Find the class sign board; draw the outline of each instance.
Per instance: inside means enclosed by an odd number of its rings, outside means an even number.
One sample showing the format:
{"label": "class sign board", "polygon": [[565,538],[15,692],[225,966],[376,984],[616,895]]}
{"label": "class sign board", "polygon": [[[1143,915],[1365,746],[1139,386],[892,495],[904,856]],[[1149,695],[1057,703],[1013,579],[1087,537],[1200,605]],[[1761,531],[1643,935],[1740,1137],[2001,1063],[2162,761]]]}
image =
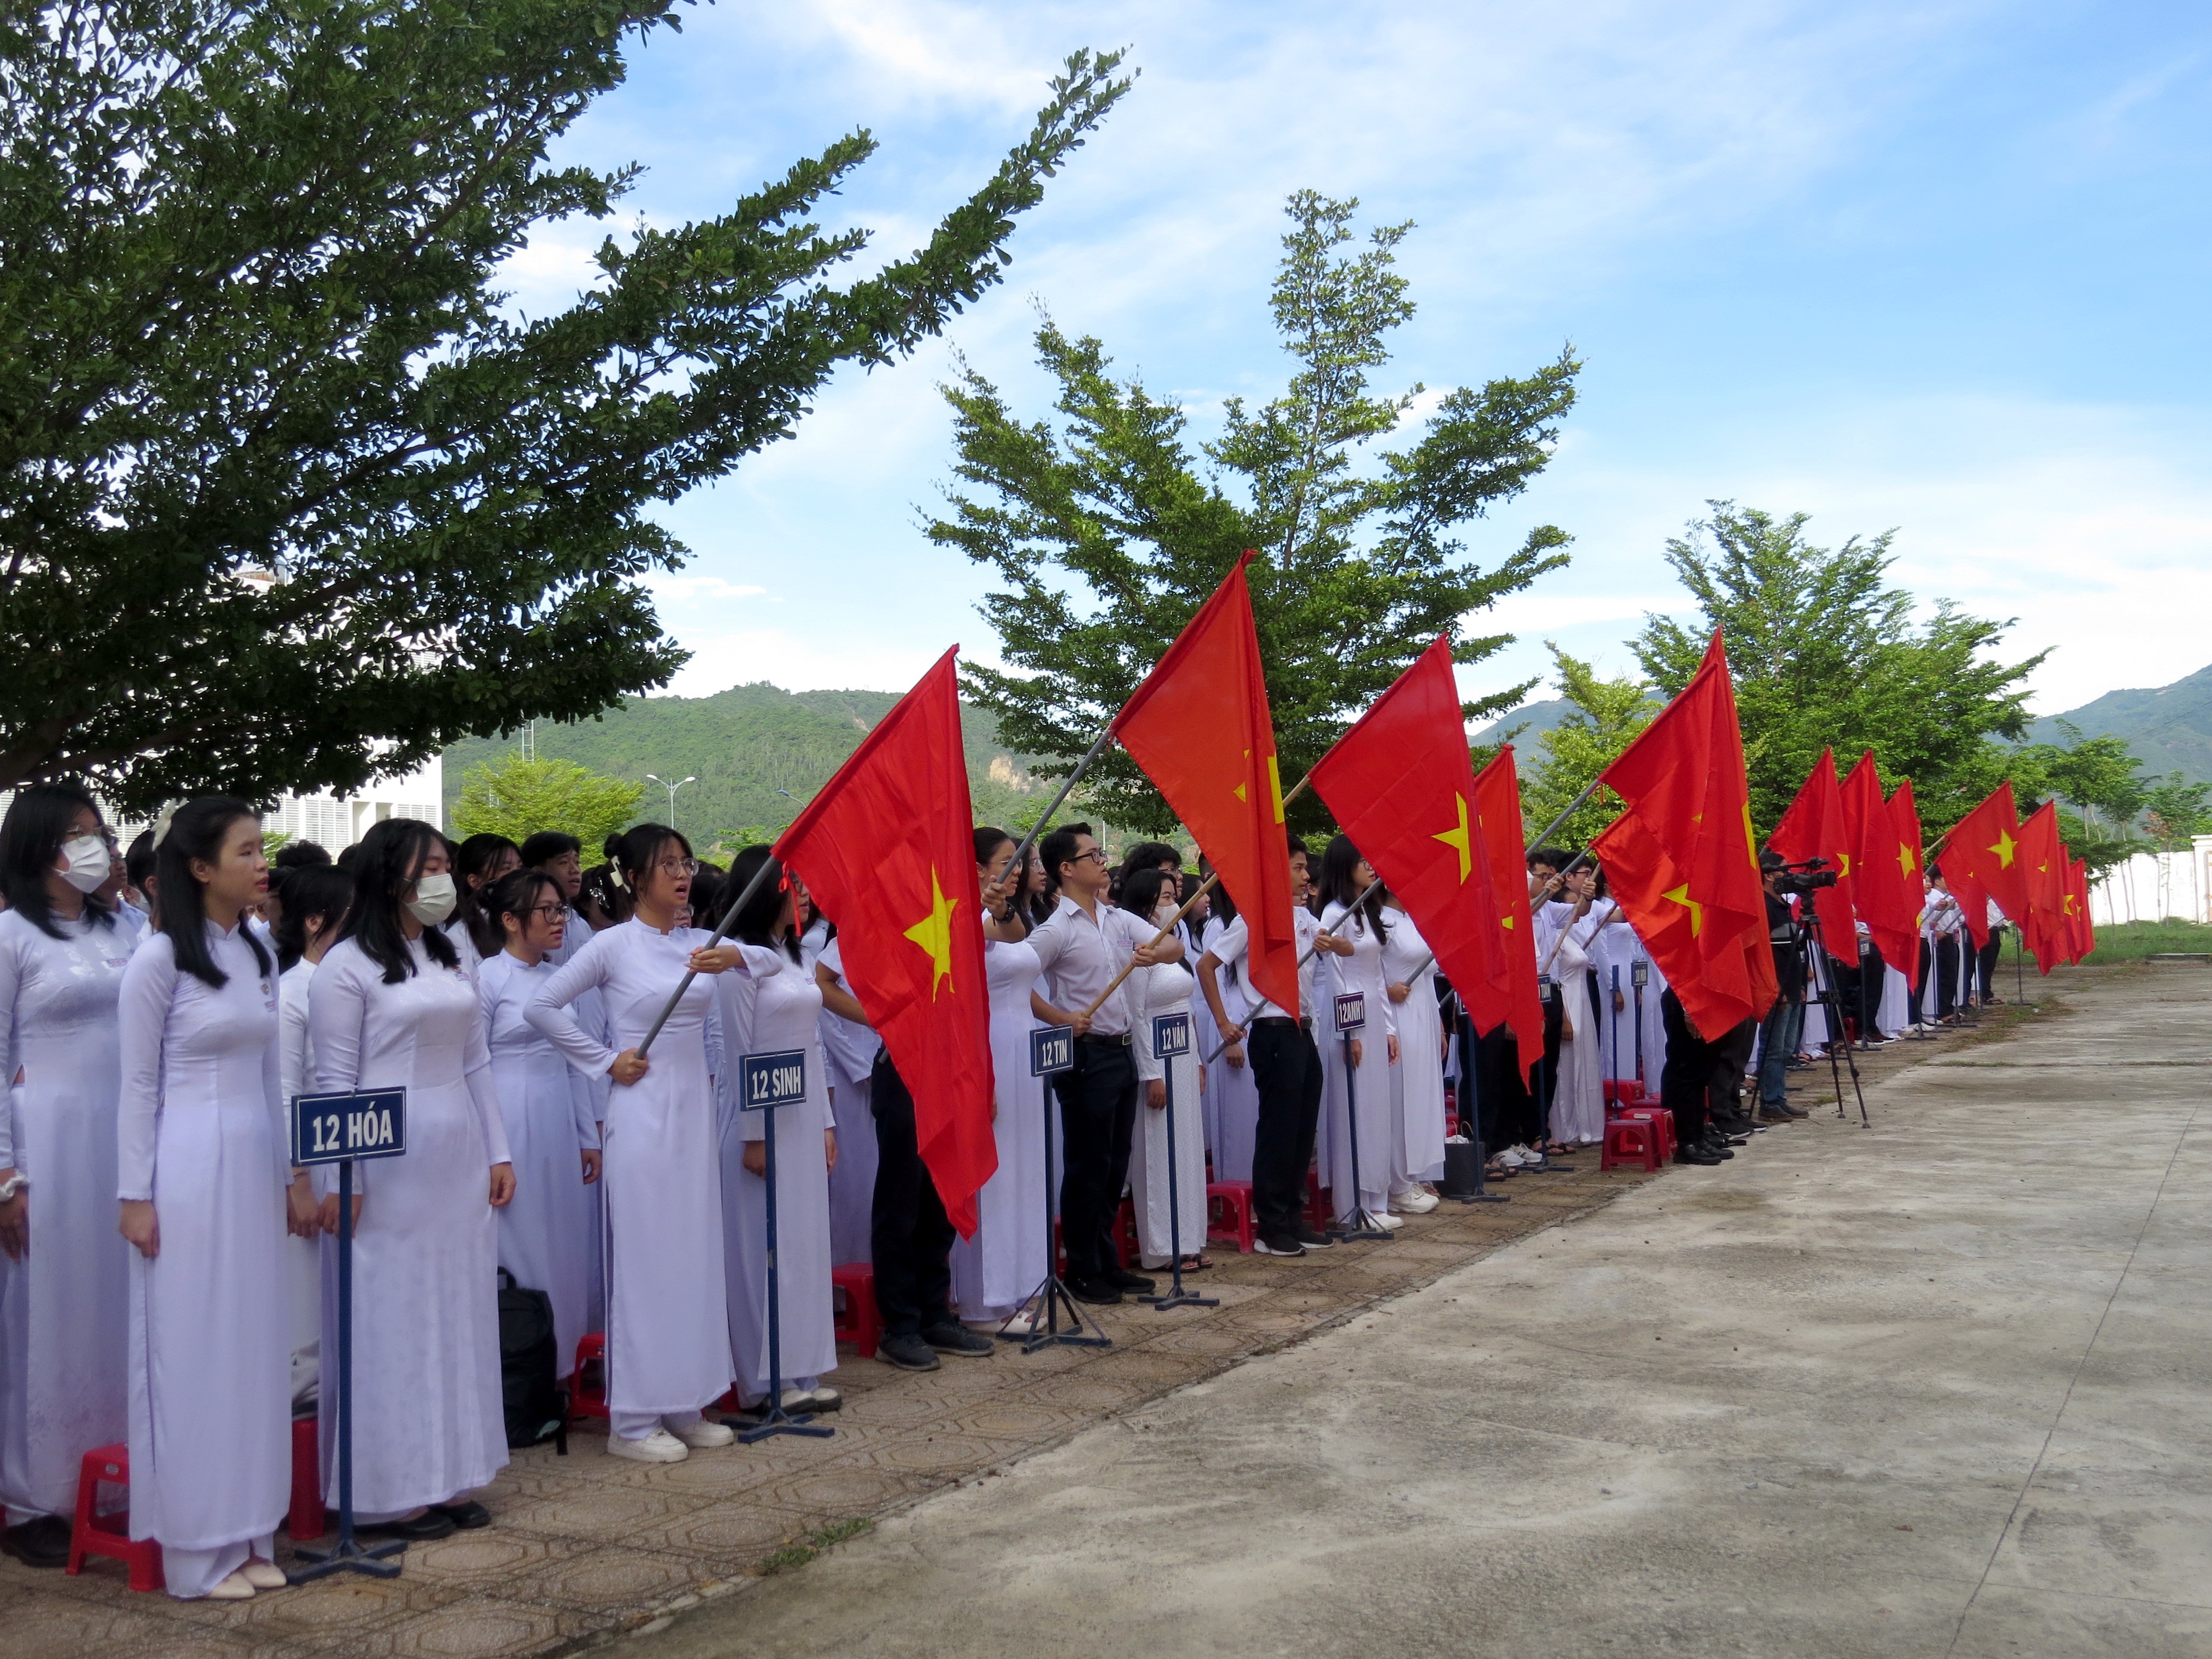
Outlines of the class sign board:
{"label": "class sign board", "polygon": [[744,1055],[741,1063],[741,1110],[762,1111],[801,1102],[806,1097],[805,1055],[804,1049]]}
{"label": "class sign board", "polygon": [[1152,1046],[1155,1055],[1164,1059],[1188,1054],[1191,1048],[1191,1026],[1188,1013],[1176,1012],[1155,1016],[1152,1028]]}
{"label": "class sign board", "polygon": [[405,1089],[396,1088],[361,1092],[295,1096],[290,1103],[291,1162],[299,1167],[335,1164],[351,1159],[380,1158],[403,1155],[405,1151]]}
{"label": "class sign board", "polygon": [[1647,988],[1650,982],[1650,965],[1648,962],[1638,961],[1632,964],[1632,981],[1634,988]]}
{"label": "class sign board", "polygon": [[1074,1030],[1070,1024],[1036,1028],[1030,1032],[1030,1075],[1042,1077],[1073,1069]]}
{"label": "class sign board", "polygon": [[1365,1021],[1364,993],[1355,992],[1338,994],[1334,999],[1335,1028],[1340,1034],[1346,1034],[1364,1028]]}

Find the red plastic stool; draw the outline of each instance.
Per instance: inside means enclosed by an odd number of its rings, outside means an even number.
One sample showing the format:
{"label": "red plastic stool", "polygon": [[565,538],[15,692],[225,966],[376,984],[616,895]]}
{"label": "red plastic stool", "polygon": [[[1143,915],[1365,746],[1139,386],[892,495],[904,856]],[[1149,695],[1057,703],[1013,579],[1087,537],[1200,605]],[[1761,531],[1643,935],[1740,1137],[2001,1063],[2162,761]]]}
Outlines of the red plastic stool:
{"label": "red plastic stool", "polygon": [[[606,1397],[605,1367],[606,1339],[604,1333],[588,1333],[580,1339],[577,1346],[569,1401],[569,1411],[572,1418],[587,1417],[605,1419],[610,1414]],[[599,1361],[600,1369],[597,1384],[586,1382],[585,1366],[591,1361]]]}
{"label": "red plastic stool", "polygon": [[75,1519],[65,1566],[66,1575],[80,1575],[87,1554],[118,1559],[130,1565],[130,1587],[135,1591],[158,1591],[165,1589],[161,1546],[156,1540],[133,1541],[128,1535],[128,1510],[102,1516],[95,1513],[98,1488],[102,1482],[129,1487],[128,1446],[118,1443],[89,1450],[82,1458]]}
{"label": "red plastic stool", "polygon": [[1657,1148],[1662,1162],[1672,1159],[1677,1149],[1676,1136],[1672,1110],[1664,1108],[1637,1107],[1630,1109],[1622,1114],[1624,1120],[1649,1121],[1653,1125],[1657,1136]]}
{"label": "red plastic stool", "polygon": [[1206,1189],[1208,1212],[1207,1240],[1235,1240],[1240,1253],[1250,1253],[1255,1245],[1252,1198],[1253,1188],[1250,1182],[1217,1182],[1209,1183]]}
{"label": "red plastic stool", "polygon": [[1620,1118],[1607,1125],[1601,1152],[1601,1170],[1633,1165],[1654,1171],[1660,1167],[1657,1127],[1646,1119]]}
{"label": "red plastic stool", "polygon": [[[872,1262],[855,1262],[833,1267],[831,1276],[833,1290],[833,1328],[836,1338],[852,1341],[863,1359],[875,1356],[882,1330],[880,1313],[874,1295]],[[836,1311],[834,1303],[838,1291],[842,1291],[843,1309]]]}
{"label": "red plastic stool", "polygon": [[286,1525],[289,1535],[295,1540],[317,1539],[325,1531],[326,1519],[320,1480],[318,1416],[311,1415],[293,1419],[290,1508]]}

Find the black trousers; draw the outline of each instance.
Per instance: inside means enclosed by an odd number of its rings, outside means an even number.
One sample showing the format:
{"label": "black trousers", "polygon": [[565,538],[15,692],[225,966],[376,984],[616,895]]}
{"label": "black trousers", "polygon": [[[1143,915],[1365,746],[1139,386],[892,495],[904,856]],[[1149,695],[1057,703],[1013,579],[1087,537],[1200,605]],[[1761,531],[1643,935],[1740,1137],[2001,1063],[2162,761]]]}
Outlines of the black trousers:
{"label": "black trousers", "polygon": [[1541,1142],[1548,1138],[1552,1108],[1555,1097],[1562,1048],[1566,988],[1554,982],[1544,1002],[1544,1060],[1538,1075],[1540,1095],[1530,1146],[1540,1148]]}
{"label": "black trousers", "polygon": [[1714,1043],[1714,1066],[1707,1085],[1708,1120],[1746,1117],[1741,1094],[1747,1066],[1757,1041],[1759,1023],[1747,1018]]}
{"label": "black trousers", "polygon": [[1478,1040],[1477,1049],[1483,1105],[1483,1127],[1486,1149],[1492,1151],[1539,1143],[1542,1139],[1544,1118],[1540,1103],[1530,1089],[1527,1074],[1521,1062],[1521,1047],[1510,1028],[1502,1024]]}
{"label": "black trousers", "polygon": [[1139,1091],[1133,1051],[1129,1044],[1085,1036],[1076,1041],[1074,1067],[1054,1076],[1053,1082],[1060,1106],[1064,1142],[1060,1221],[1070,1279],[1094,1279],[1121,1267],[1112,1233],[1129,1162]]}
{"label": "black trousers", "polygon": [[1687,1146],[1702,1139],[1706,1128],[1710,1091],[1719,1060],[1719,1046],[1693,1032],[1674,991],[1670,988],[1662,994],[1662,1019],[1667,1038],[1667,1054],[1662,1077],[1661,1103],[1673,1115],[1678,1144]]}
{"label": "black trousers", "polygon": [[1253,1156],[1254,1221],[1255,1233],[1265,1237],[1295,1237],[1303,1228],[1305,1178],[1313,1157],[1322,1089],[1322,1070],[1318,1049],[1309,1030],[1290,1024],[1256,1022],[1249,1030],[1247,1046],[1259,1099]]}
{"label": "black trousers", "polygon": [[1936,991],[1936,1009],[1937,1019],[1948,1018],[1958,1012],[1958,985],[1960,964],[1960,939],[1956,935],[1944,935],[1937,938],[1933,952]]}
{"label": "black trousers", "polygon": [[878,1139],[878,1162],[872,1206],[871,1228],[875,1298],[886,1334],[911,1334],[951,1321],[949,1254],[956,1236],[925,1164],[920,1159],[913,1099],[886,1054],[879,1054],[872,1069],[871,1105]]}
{"label": "black trousers", "polygon": [[1979,1000],[1986,1004],[1991,997],[1993,975],[2000,958],[2003,946],[2004,929],[1999,926],[1990,928],[1988,942],[1978,951],[1977,963]]}

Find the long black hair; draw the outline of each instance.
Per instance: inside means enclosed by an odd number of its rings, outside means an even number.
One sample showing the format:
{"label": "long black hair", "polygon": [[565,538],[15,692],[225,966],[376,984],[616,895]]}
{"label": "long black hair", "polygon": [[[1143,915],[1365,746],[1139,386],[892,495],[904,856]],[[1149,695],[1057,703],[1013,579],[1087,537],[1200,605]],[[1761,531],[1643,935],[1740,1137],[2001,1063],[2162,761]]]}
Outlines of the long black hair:
{"label": "long black hair", "polygon": [[1152,925],[1163,889],[1171,889],[1180,896],[1179,879],[1158,865],[1138,869],[1125,878],[1116,902],[1119,907]]}
{"label": "long black hair", "polygon": [[[1221,921],[1224,927],[1235,921],[1238,914],[1235,902],[1225,884],[1217,882],[1209,895],[1209,917]],[[1199,873],[1205,878],[1212,878],[1216,872],[1211,862],[1201,856],[1199,861]]]}
{"label": "long black hair", "polygon": [[789,904],[788,877],[766,845],[757,845],[742,849],[732,860],[727,878],[732,893],[742,892],[764,865],[769,873],[738,912],[729,934],[747,944],[783,949],[795,963],[802,958],[798,927],[787,928],[780,946],[772,933]]}
{"label": "long black hair", "polygon": [[332,865],[327,864],[295,866],[285,878],[280,917],[273,931],[280,971],[288,969],[301,961],[312,940],[307,925],[311,917],[321,920],[326,927],[342,926],[355,889],[353,877]]}
{"label": "long black hair", "polygon": [[526,931],[529,924],[530,912],[539,903],[542,892],[550,889],[556,902],[567,907],[559,880],[544,871],[526,866],[507,874],[491,885],[481,905],[489,927],[497,930],[501,951],[506,947],[504,917],[514,916]]}
{"label": "long black hair", "polygon": [[[340,939],[355,939],[362,951],[383,969],[383,983],[399,984],[416,971],[401,921],[403,896],[410,889],[433,848],[443,848],[445,840],[436,828],[421,820],[395,817],[374,823],[357,847],[353,864],[354,895]],[[459,955],[440,927],[424,927],[420,940],[430,960],[447,969],[459,967]]]}
{"label": "long black hair", "polygon": [[618,873],[631,896],[633,909],[636,897],[665,846],[672,841],[680,847],[686,860],[694,858],[692,846],[680,832],[669,826],[647,822],[607,837],[603,846],[606,858]]}
{"label": "long black hair", "polygon": [[[17,792],[0,823],[0,889],[9,909],[18,911],[42,933],[57,939],[64,937],[53,920],[46,878],[55,867],[72,822],[80,811],[90,810],[97,821],[100,817],[96,802],[83,790],[64,784],[40,784]],[[113,927],[114,912],[95,892],[84,895],[85,916],[105,927]]]}
{"label": "long black hair", "polygon": [[1350,837],[1339,834],[1324,850],[1317,889],[1323,903],[1338,903],[1351,908],[1358,899],[1358,908],[1364,922],[1378,939],[1387,939],[1389,928],[1382,914],[1382,887],[1377,882],[1362,900],[1354,874],[1363,857]]}
{"label": "long black hair", "polygon": [[485,903],[492,882],[486,878],[505,853],[514,853],[518,865],[523,863],[520,848],[507,836],[486,832],[470,836],[451,852],[457,890],[456,914],[483,956],[495,954],[505,945],[496,921],[486,915]]}
{"label": "long black hair", "polygon": [[[216,989],[227,983],[228,975],[216,964],[209,949],[204,885],[191,869],[194,860],[216,864],[231,828],[242,818],[258,823],[258,814],[246,801],[225,795],[197,799],[177,809],[156,850],[155,926],[169,937],[177,968]],[[254,930],[241,915],[239,927],[264,977],[271,971],[272,961]]]}

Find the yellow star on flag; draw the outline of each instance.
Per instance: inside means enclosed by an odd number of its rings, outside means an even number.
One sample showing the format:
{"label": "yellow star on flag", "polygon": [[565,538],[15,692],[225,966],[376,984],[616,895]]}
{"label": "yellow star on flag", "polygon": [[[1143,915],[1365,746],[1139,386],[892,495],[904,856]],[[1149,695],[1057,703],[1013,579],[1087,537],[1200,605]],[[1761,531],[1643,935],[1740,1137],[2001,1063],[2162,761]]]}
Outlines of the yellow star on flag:
{"label": "yellow star on flag", "polygon": [[2000,828],[2000,842],[1986,849],[1997,854],[2000,860],[2000,868],[2009,869],[2014,863],[2014,851],[2018,843],[2010,836],[2008,830]]}
{"label": "yellow star on flag", "polygon": [[1909,844],[1900,842],[1899,848],[1899,860],[1902,874],[1909,877],[1917,867],[1917,860]]}
{"label": "yellow star on flag", "polygon": [[1687,882],[1664,893],[1663,896],[1670,901],[1686,907],[1690,912],[1692,937],[1697,937],[1701,931],[1703,906],[1700,902],[1688,896],[1689,889]]}
{"label": "yellow star on flag", "polygon": [[1433,832],[1431,837],[1453,848],[1457,855],[1459,881],[1463,884],[1469,878],[1472,864],[1468,805],[1467,799],[1455,793],[1455,798],[1457,812],[1456,828],[1441,832]]}
{"label": "yellow star on flag", "polygon": [[931,992],[933,1003],[939,983],[952,975],[950,918],[956,906],[943,892],[935,866],[932,867],[933,904],[929,914],[902,934],[932,957],[933,967]]}
{"label": "yellow star on flag", "polygon": [[1843,877],[1848,878],[1851,872],[1851,858],[1850,853],[1846,851],[1838,853],[1839,869],[1838,873]]}
{"label": "yellow star on flag", "polygon": [[2063,914],[2070,917],[2074,914],[2075,895],[2069,891],[2063,896]]}

